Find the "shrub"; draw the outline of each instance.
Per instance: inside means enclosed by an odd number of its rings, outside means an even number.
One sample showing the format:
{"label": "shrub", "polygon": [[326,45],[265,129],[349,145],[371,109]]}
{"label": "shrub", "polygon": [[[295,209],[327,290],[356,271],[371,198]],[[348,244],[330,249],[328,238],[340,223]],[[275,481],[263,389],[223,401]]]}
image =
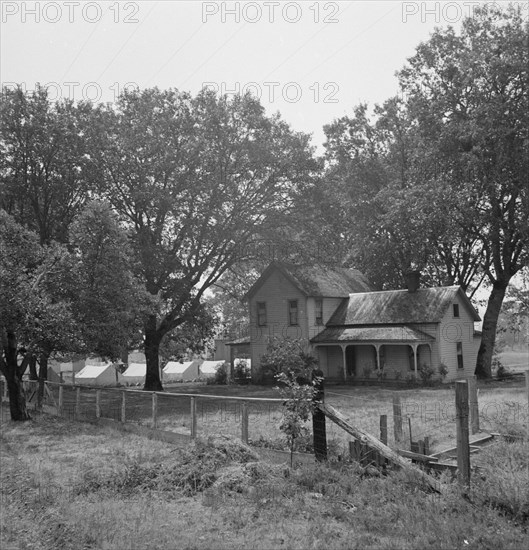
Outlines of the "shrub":
{"label": "shrub", "polygon": [[317,364],[316,359],[305,351],[304,341],[299,339],[295,339],[275,337],[269,342],[266,353],[261,358],[261,370],[266,374],[275,378],[281,372],[286,373],[292,371],[299,373],[308,372]]}
{"label": "shrub", "polygon": [[372,369],[370,365],[365,365],[362,369],[362,373],[363,377],[367,379],[370,378],[372,371]]}
{"label": "shrub", "polygon": [[247,379],[250,378],[251,374],[250,369],[246,361],[245,360],[241,360],[234,368],[234,378],[242,381]]}
{"label": "shrub", "polygon": [[432,366],[423,363],[423,364],[419,365],[418,371],[424,385],[430,384],[429,383],[435,371],[434,370]]}
{"label": "shrub", "polygon": [[226,385],[228,377],[228,367],[227,363],[223,363],[216,371],[214,377],[207,379],[207,385]]}
{"label": "shrub", "polygon": [[441,362],[437,369],[440,377],[441,381],[444,381],[449,371],[449,370],[447,366],[444,362]]}

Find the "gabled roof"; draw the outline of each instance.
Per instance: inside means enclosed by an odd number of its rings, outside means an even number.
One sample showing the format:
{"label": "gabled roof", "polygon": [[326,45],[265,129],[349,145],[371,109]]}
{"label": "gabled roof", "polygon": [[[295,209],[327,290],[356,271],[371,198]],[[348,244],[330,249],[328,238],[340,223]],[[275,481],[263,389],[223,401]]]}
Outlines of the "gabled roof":
{"label": "gabled roof", "polygon": [[350,328],[342,327],[330,327],[325,329],[315,337],[311,339],[311,343],[332,342],[371,341],[413,342],[429,342],[434,340],[433,337],[419,330],[401,325],[393,325],[391,326],[361,327]]}
{"label": "gabled roof", "polygon": [[124,373],[122,373],[124,377],[142,377],[146,375],[146,364],[142,363],[130,363]]}
{"label": "gabled roof", "polygon": [[372,287],[362,273],[355,269],[349,268],[331,268],[317,265],[313,266],[297,266],[284,262],[273,261],[246,294],[247,299],[252,297],[260,288],[274,270],[278,270],[295,286],[306,296],[323,297],[346,297],[351,293],[371,291]]}
{"label": "gabled roof", "polygon": [[457,286],[446,287],[424,288],[411,293],[406,290],[385,291],[350,294],[349,298],[343,301],[329,320],[326,326],[340,326],[423,323],[439,323],[452,303],[459,297],[465,303],[470,314],[474,321],[479,321],[480,317],[468,298],[461,288]]}

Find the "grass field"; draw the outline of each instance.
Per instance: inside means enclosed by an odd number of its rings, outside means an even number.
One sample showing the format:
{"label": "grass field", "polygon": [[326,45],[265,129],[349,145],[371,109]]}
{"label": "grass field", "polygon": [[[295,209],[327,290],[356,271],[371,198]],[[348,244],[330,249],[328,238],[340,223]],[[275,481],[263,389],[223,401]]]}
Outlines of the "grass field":
{"label": "grass field", "polygon": [[525,349],[511,350],[507,349],[500,353],[498,357],[501,363],[508,369],[515,372],[522,372],[525,370],[529,369],[529,348],[526,347]]}
{"label": "grass field", "polygon": [[[262,386],[210,386],[194,384],[181,384],[166,388],[167,394],[158,395],[157,428],[188,434],[191,426],[190,397],[195,395],[197,415],[197,433],[202,436],[219,434],[241,437],[241,401],[225,399],[220,397],[249,397],[249,438],[251,443],[276,448],[286,448],[286,441],[279,429],[283,403],[275,401],[251,401],[251,398],[279,398],[275,388]],[[393,436],[393,398],[397,395],[401,399],[404,424],[404,440],[400,443],[400,447],[409,448],[410,426],[413,440],[429,438],[431,453],[455,444],[456,433],[455,418],[455,389],[449,385],[435,388],[389,389],[368,386],[356,387],[337,385],[326,387],[325,399],[357,426],[378,437],[380,432],[380,415],[386,415],[388,420],[388,441],[391,446],[396,446]],[[523,432],[528,421],[528,408],[523,379],[511,381],[479,384],[480,430],[499,432]],[[126,402],[126,420],[150,426],[152,420],[152,395],[147,392],[127,393]],[[103,417],[120,419],[122,405],[120,391],[101,390],[101,413]],[[349,436],[340,428],[327,421],[327,437],[333,450],[339,454],[347,453]],[[87,417],[95,417],[95,391],[83,389],[81,393],[81,412]],[[65,411],[73,418],[76,396],[75,392],[66,385],[64,396]],[[300,439],[298,449],[303,450],[311,444],[310,422],[307,437]],[[168,392],[177,392],[184,395],[172,396]],[[52,386],[57,400],[57,386]]]}
{"label": "grass field", "polygon": [[529,490],[528,443],[503,443],[482,451],[490,467],[475,478],[469,499],[460,498],[457,487],[445,480],[443,495],[423,493],[415,482],[398,472],[375,476],[354,464],[302,466],[292,469],[260,462],[250,449],[220,438],[205,444],[200,442],[184,449],[91,425],[37,415],[33,421],[24,423],[5,421],[0,427],[0,490],[1,494],[0,547],[4,550],[18,549],[39,550],[100,549],[117,550],[242,548],[419,549],[519,549],[528,547]]}

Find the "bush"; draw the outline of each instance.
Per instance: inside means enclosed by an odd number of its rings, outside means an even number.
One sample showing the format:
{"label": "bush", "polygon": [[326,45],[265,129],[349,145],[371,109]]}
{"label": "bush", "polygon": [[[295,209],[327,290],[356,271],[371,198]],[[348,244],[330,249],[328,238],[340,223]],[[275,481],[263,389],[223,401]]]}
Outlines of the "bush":
{"label": "bush", "polygon": [[226,385],[228,378],[228,367],[227,363],[223,363],[216,371],[214,377],[207,379],[207,385]]}
{"label": "bush", "polygon": [[245,360],[241,360],[234,368],[234,378],[239,381],[243,382],[251,377],[251,372],[249,366]]}
{"label": "bush", "polygon": [[424,385],[428,385],[431,380],[435,371],[434,370],[430,365],[427,365],[423,363],[423,364],[419,365],[418,371]]}

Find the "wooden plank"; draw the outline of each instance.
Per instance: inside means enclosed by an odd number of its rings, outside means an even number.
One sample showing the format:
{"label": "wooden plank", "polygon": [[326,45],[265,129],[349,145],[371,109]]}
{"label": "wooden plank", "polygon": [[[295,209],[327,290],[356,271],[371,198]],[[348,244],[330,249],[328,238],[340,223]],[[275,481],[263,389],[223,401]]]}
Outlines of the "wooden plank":
{"label": "wooden plank", "polygon": [[98,420],[101,416],[101,408],[100,404],[101,394],[101,390],[96,390],[96,418],[98,418]]}
{"label": "wooden plank", "polygon": [[122,423],[126,422],[126,392],[122,390],[121,412],[121,421]]}
{"label": "wooden plank", "polygon": [[475,375],[468,379],[469,405],[470,411],[471,433],[474,434],[478,433],[480,431],[479,418],[478,395],[477,390],[477,381]]}
{"label": "wooden plank", "polygon": [[78,385],[76,388],[76,396],[75,411],[75,415],[78,416],[80,415],[81,407],[81,389]]}
{"label": "wooden plank", "polygon": [[[479,436],[475,438],[471,437],[469,442],[473,445],[477,445],[487,441],[492,440],[494,436],[498,436],[502,434],[496,434],[493,433],[489,434],[484,434]],[[429,455],[435,457],[439,457],[445,454],[450,453],[457,450],[457,446],[452,446],[436,452]]]}
{"label": "wooden plank", "polygon": [[326,416],[335,423],[356,439],[364,443],[368,444],[369,447],[378,451],[381,455],[392,463],[400,467],[404,470],[414,475],[419,479],[430,489],[439,493],[440,489],[439,483],[433,478],[425,473],[421,470],[410,463],[390,448],[382,443],[372,435],[357,427],[350,424],[344,416],[332,406],[323,403],[318,406]]}
{"label": "wooden plank", "polygon": [[152,428],[155,429],[157,428],[158,405],[158,396],[155,391],[152,394]]}
{"label": "wooden plank", "polygon": [[249,426],[248,407],[248,403],[243,401],[241,409],[241,438],[244,443],[248,445],[249,433]]}
{"label": "wooden plank", "polygon": [[457,460],[458,472],[458,481],[464,494],[467,494],[470,486],[470,465],[469,432],[469,415],[468,386],[467,381],[456,381],[455,389],[456,413]]}
{"label": "wooden plank", "polygon": [[197,427],[196,406],[196,402],[195,397],[191,397],[190,402],[190,406],[191,424],[190,428],[191,434],[191,439],[195,439],[197,435]]}
{"label": "wooden plank", "polygon": [[402,423],[402,407],[401,403],[400,396],[395,395],[393,398],[393,412],[394,430],[394,434],[395,444],[398,445],[401,440],[403,436]]}
{"label": "wooden plank", "polygon": [[401,456],[422,462],[437,462],[440,460],[436,457],[420,454],[405,450],[400,449],[396,451]]}
{"label": "wooden plank", "polygon": [[387,415],[381,415],[380,418],[380,439],[383,444],[386,445],[388,444],[388,440],[387,419]]}

